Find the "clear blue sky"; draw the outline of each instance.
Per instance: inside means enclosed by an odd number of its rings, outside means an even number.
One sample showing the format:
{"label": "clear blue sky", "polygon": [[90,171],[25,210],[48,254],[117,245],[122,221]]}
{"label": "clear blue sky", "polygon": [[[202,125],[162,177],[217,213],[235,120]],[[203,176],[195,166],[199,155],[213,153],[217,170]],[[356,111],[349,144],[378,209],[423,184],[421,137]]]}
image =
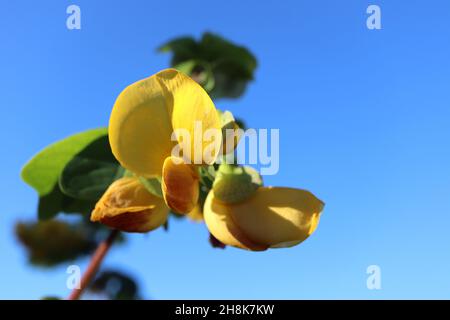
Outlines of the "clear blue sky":
{"label": "clear blue sky", "polygon": [[[34,218],[37,201],[36,193],[19,179],[20,168],[34,153],[55,140],[86,129],[106,125],[115,98],[125,86],[168,66],[169,56],[156,53],[155,48],[166,40],[182,35],[200,35],[205,31],[216,32],[251,49],[260,61],[255,80],[242,100],[221,100],[217,106],[229,109],[255,128],[280,128],[280,174],[266,178],[266,184],[299,187],[311,190],[327,204],[318,229],[310,239],[296,248],[254,253],[236,249],[214,250],[208,244],[206,227],[187,222],[172,221],[170,232],[157,231],[148,235],[133,235],[125,247],[114,249],[104,265],[120,268],[137,276],[142,284],[143,295],[148,298],[370,298],[450,298],[450,4],[447,0],[419,1],[297,1],[86,1],[48,1],[1,1],[0,6],[0,72],[2,167],[0,230],[0,298],[37,298],[50,294],[67,296],[65,266],[47,271],[27,266],[23,249],[17,245],[12,229],[15,221]],[[366,9],[369,4],[379,4],[382,11],[382,31],[371,31],[366,28]],[[366,267],[372,264],[380,265],[382,273],[382,289],[374,292],[366,288]],[[66,30],[66,6],[78,4],[82,12],[82,30]]]}

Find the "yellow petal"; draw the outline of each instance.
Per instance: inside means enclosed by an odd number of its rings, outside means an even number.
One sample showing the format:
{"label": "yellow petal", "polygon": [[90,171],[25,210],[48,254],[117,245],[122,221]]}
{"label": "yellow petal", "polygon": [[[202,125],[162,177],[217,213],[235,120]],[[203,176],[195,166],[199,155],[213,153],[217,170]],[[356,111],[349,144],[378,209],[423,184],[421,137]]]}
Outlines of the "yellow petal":
{"label": "yellow petal", "polygon": [[111,184],[99,201],[97,203],[91,215],[91,221],[98,221],[113,228],[123,231],[130,232],[147,232],[160,226],[166,221],[169,210],[165,204],[163,199],[156,196],[147,191],[137,178],[133,177],[126,177],[118,180]]}
{"label": "yellow petal", "polygon": [[[173,128],[177,133],[183,130],[189,132],[189,143],[185,149],[190,148],[190,150],[183,150],[183,156],[188,163],[203,164],[212,164],[215,160],[220,150],[222,140],[221,123],[218,113],[212,101],[204,89],[196,82],[184,74],[174,69],[167,69],[156,74],[167,95],[168,106]],[[204,136],[205,132],[215,132],[215,139]],[[181,143],[183,139],[179,137],[177,141]]]}
{"label": "yellow petal", "polygon": [[193,209],[187,214],[187,217],[192,221],[197,222],[201,222],[205,219],[203,219],[203,214],[201,206],[198,202]]}
{"label": "yellow petal", "polygon": [[253,250],[252,244],[262,247],[286,247],[298,244],[306,239],[314,232],[317,227],[324,204],[308,191],[290,188],[268,187],[260,187],[252,197],[243,202],[236,204],[225,204],[216,199],[213,192],[209,192],[204,208],[204,218],[209,230],[217,239],[226,244],[242,248]]}
{"label": "yellow petal", "polygon": [[213,192],[209,192],[208,196],[204,205],[204,216],[205,222],[211,234],[217,239],[224,244],[248,250],[259,251],[265,250],[269,247],[266,245],[256,243],[247,237],[245,233],[240,229],[234,221],[231,212],[232,208],[222,203],[215,198]]}
{"label": "yellow petal", "polygon": [[113,153],[119,162],[126,168],[139,175],[147,178],[160,175],[164,160],[170,154],[174,144],[171,140],[172,129],[168,104],[170,104],[160,83],[154,75],[129,86],[118,96],[112,111],[109,123],[109,136],[111,148]]}
{"label": "yellow petal", "polygon": [[170,208],[177,213],[187,213],[193,210],[198,201],[199,195],[199,177],[197,169],[194,165],[186,164],[181,159],[177,159],[173,157],[168,157],[164,163],[162,175],[162,189],[165,201]]}
{"label": "yellow petal", "polygon": [[[171,153],[177,141],[184,147],[183,156],[189,163],[204,164],[209,164],[214,162],[219,152],[222,138],[220,120],[213,103],[208,95],[200,85],[190,78],[174,69],[166,69],[150,77],[128,86],[118,97],[112,111],[109,124],[109,137],[112,150],[121,165],[138,175],[149,178],[160,175],[164,161]],[[186,139],[178,134],[181,130],[189,135]],[[171,136],[175,129],[175,141],[171,141]],[[215,132],[213,136],[203,135],[207,132]]]}

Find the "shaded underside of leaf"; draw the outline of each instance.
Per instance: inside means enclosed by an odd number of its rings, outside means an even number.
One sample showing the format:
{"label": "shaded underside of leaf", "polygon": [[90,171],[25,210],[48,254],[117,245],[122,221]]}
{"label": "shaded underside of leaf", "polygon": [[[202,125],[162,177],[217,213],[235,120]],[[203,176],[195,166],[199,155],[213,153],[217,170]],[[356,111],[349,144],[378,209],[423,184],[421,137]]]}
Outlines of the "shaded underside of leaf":
{"label": "shaded underside of leaf", "polygon": [[71,197],[82,200],[95,201],[99,199],[109,186],[113,182],[124,175],[125,170],[121,167],[114,157],[111,150],[107,136],[102,136],[92,142],[70,160],[63,170],[59,180],[59,185],[62,192]]}

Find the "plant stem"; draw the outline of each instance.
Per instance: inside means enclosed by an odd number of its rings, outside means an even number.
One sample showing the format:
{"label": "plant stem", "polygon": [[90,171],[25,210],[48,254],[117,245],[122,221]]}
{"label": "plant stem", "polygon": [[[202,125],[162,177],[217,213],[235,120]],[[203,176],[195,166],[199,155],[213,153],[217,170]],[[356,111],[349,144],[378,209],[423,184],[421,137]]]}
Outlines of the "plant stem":
{"label": "plant stem", "polygon": [[67,300],[77,300],[89,284],[99,268],[105,256],[109,250],[115,239],[119,233],[119,231],[114,229],[110,233],[108,237],[105,241],[101,242],[94,253],[88,266],[85,272],[82,277],[79,288],[73,289]]}

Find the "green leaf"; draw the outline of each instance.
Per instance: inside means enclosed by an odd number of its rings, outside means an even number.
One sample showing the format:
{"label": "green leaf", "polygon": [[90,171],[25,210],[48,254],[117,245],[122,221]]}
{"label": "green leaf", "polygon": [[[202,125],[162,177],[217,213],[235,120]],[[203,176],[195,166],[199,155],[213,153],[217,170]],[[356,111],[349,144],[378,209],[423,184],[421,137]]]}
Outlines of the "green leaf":
{"label": "green leaf", "polygon": [[78,199],[65,195],[60,189],[58,183],[52,191],[48,194],[39,198],[38,210],[38,216],[39,220],[48,220],[54,217],[61,212],[68,213],[72,213],[89,214],[93,209],[95,205],[96,201],[89,201]]}
{"label": "green leaf", "polygon": [[257,67],[257,61],[253,54],[246,48],[235,44],[217,35],[210,33],[205,33],[199,41],[197,41],[191,37],[184,37],[175,39],[167,43],[160,48],[160,52],[170,52],[173,54],[171,62],[171,67],[178,68],[198,81],[210,94],[214,98],[236,98],[240,96],[244,93],[249,81],[253,80],[255,71]]}
{"label": "green leaf", "polygon": [[174,68],[188,75],[192,74],[192,73],[198,62],[195,60],[186,60],[174,66]]}
{"label": "green leaf", "polygon": [[126,274],[121,271],[111,270],[106,270],[99,273],[92,283],[89,285],[88,289],[89,291],[98,295],[103,295],[112,300],[131,300],[140,299],[138,283],[130,276]]}
{"label": "green leaf", "polygon": [[231,204],[241,202],[253,195],[259,187],[263,185],[262,178],[256,170],[247,166],[238,166],[226,164],[221,164],[218,171],[217,171],[213,186],[214,195],[222,202]]}
{"label": "green leaf", "polygon": [[99,128],[79,133],[57,142],[45,148],[30,160],[23,168],[21,174],[22,179],[36,190],[40,196],[44,196],[52,192],[57,184],[61,173],[69,161],[77,154],[93,141],[102,136],[107,134],[107,128]]}
{"label": "green leaf", "polygon": [[253,79],[253,73],[257,66],[257,61],[253,54],[245,47],[236,45],[220,36],[208,32],[203,35],[200,44],[200,48],[207,61],[216,61],[216,67],[220,66],[220,70],[225,71],[229,75],[249,80]]}
{"label": "green leaf", "polygon": [[45,296],[40,299],[41,300],[63,300],[63,298],[55,296]]}
{"label": "green leaf", "polygon": [[148,191],[154,195],[155,195],[162,198],[163,196],[161,185],[161,182],[159,178],[149,178],[139,177],[140,182],[141,182]]}
{"label": "green leaf", "polygon": [[113,182],[122,176],[123,170],[119,165],[101,161],[75,156],[63,172],[60,181],[60,188],[65,194],[74,198],[85,200],[98,200]]}
{"label": "green leaf", "polygon": [[194,58],[197,54],[198,49],[198,45],[195,40],[191,37],[181,37],[170,41],[159,47],[158,50],[160,52],[172,52],[173,54],[171,65],[173,66],[178,64],[181,62]]}
{"label": "green leaf", "polygon": [[63,170],[59,180],[59,185],[62,192],[71,197],[78,199],[95,201],[99,199],[110,185],[112,183],[123,176],[125,171],[118,163],[112,153],[107,136],[102,136],[92,142],[70,160]]}
{"label": "green leaf", "polygon": [[35,265],[49,267],[81,257],[91,253],[96,247],[95,235],[91,229],[86,229],[82,223],[70,224],[61,221],[51,220],[51,221],[32,223],[17,223],[15,227],[15,233],[20,242],[27,250],[29,262]]}

